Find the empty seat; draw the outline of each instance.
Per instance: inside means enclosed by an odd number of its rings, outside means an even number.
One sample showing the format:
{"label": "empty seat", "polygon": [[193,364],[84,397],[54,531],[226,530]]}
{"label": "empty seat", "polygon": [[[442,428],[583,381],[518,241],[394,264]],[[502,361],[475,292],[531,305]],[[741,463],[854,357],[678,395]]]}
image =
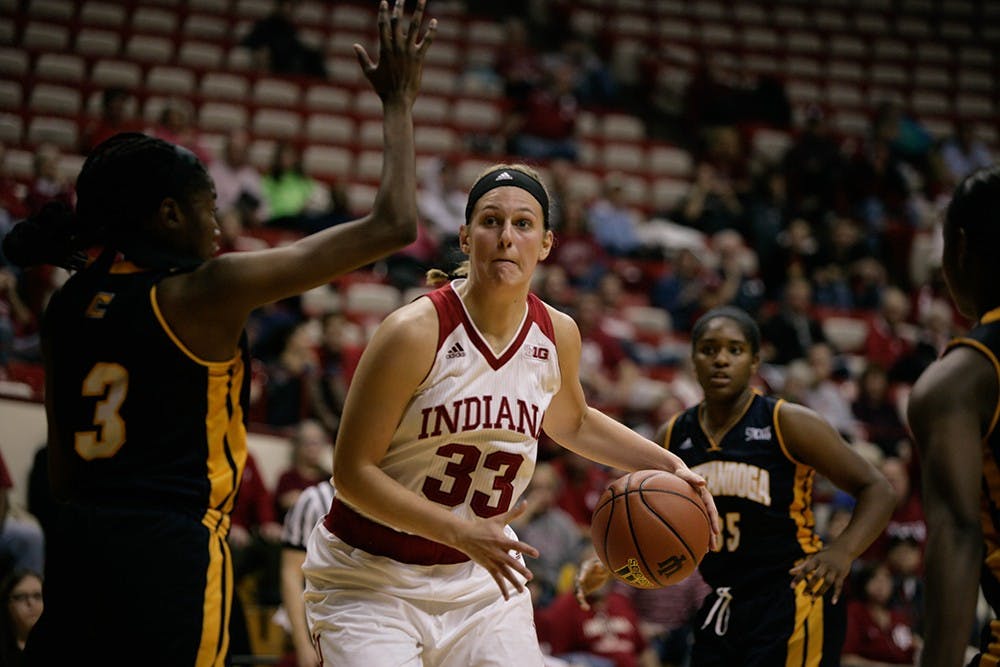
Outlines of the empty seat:
{"label": "empty seat", "polygon": [[423,71],[421,87],[422,92],[433,93],[451,94],[455,92],[457,76],[452,70],[429,66],[425,66]]}
{"label": "empty seat", "polygon": [[685,181],[673,179],[658,179],[653,182],[651,200],[656,210],[663,211],[672,211],[678,206],[687,194],[690,189],[690,184]]}
{"label": "empty seat", "polygon": [[125,53],[131,59],[146,63],[167,63],[172,59],[174,51],[174,41],[168,38],[145,35],[133,35],[126,44]]}
{"label": "empty seat", "polygon": [[825,337],[842,353],[851,353],[863,351],[865,341],[867,337],[870,325],[866,319],[841,316],[828,316],[822,320],[822,327]]}
{"label": "empty seat", "polygon": [[67,119],[43,116],[35,116],[30,123],[28,133],[28,141],[33,144],[44,143],[52,143],[64,149],[75,149],[78,144],[78,129],[75,122]]}
{"label": "empty seat", "polygon": [[216,72],[208,72],[202,77],[200,88],[201,95],[207,98],[214,99],[241,101],[247,97],[249,86],[246,78],[238,75]]}
{"label": "empty seat", "polygon": [[69,43],[69,32],[67,28],[60,25],[36,22],[29,22],[25,28],[22,40],[22,45],[28,48],[51,51],[66,51]]}
{"label": "empty seat", "polygon": [[254,115],[252,123],[252,128],[255,134],[275,138],[289,139],[297,137],[301,130],[301,119],[297,113],[285,110],[264,108],[257,111]]}
{"label": "empty seat", "polygon": [[615,140],[621,140],[640,141],[645,138],[645,129],[642,122],[638,117],[631,115],[616,113],[609,113],[604,116],[601,124],[602,134],[606,139]]}
{"label": "empty seat", "polygon": [[[384,142],[383,137],[383,126],[381,121],[363,121],[360,126],[359,138],[361,145],[369,147],[382,147]],[[415,131],[419,132],[419,128]]]}
{"label": "empty seat", "polygon": [[790,30],[786,36],[786,47],[790,52],[803,53],[822,53],[825,49],[823,41],[817,33],[799,30]]}
{"label": "empty seat", "polygon": [[277,142],[273,140],[265,139],[257,139],[251,145],[249,151],[249,159],[252,164],[262,171],[270,169],[274,160],[275,149]]}
{"label": "empty seat", "polygon": [[59,0],[32,0],[28,8],[28,15],[32,17],[56,19],[64,22],[72,19],[75,9],[72,3]]}
{"label": "empty seat", "polygon": [[827,101],[833,108],[844,107],[850,107],[855,108],[864,106],[866,101],[863,93],[860,87],[853,85],[842,83],[831,83],[827,88]]}
{"label": "empty seat", "polygon": [[162,92],[186,95],[193,93],[195,89],[195,77],[192,71],[184,68],[161,66],[156,66],[151,68],[146,78],[146,88],[153,92]]}
{"label": "empty seat", "polygon": [[[23,131],[23,122],[20,115],[8,113],[0,113],[0,141],[12,145],[21,144]],[[2,100],[3,88],[6,82],[0,82],[0,107],[5,108]]]}
{"label": "empty seat", "polygon": [[834,60],[829,63],[827,72],[830,78],[853,81],[860,81],[865,78],[866,69],[859,63],[854,61]]}
{"label": "empty seat", "polygon": [[754,132],[752,139],[752,147],[754,153],[761,156],[772,163],[776,163],[780,162],[791,145],[792,140],[788,133],[778,130],[766,128],[761,128]]}
{"label": "empty seat", "polygon": [[911,102],[913,109],[919,114],[948,114],[951,110],[951,104],[950,97],[942,93],[925,90],[917,90],[912,94]]}
{"label": "empty seat", "polygon": [[377,191],[377,187],[362,183],[355,182],[347,184],[347,197],[350,210],[359,214],[370,211],[373,205]]}
{"label": "empty seat", "polygon": [[207,102],[201,106],[198,123],[201,130],[213,130],[226,131],[236,128],[244,128],[247,124],[247,113],[245,107],[240,105],[212,102]]}
{"label": "empty seat", "polygon": [[335,111],[345,111],[349,109],[354,96],[343,88],[321,85],[313,85],[308,88],[305,94],[304,103],[309,110]]}
{"label": "empty seat", "polygon": [[650,173],[659,176],[671,176],[679,178],[687,178],[692,174],[693,162],[689,152],[680,148],[669,146],[653,146],[648,152],[648,160],[647,167]]}
{"label": "empty seat", "polygon": [[364,76],[360,68],[356,59],[347,57],[334,57],[326,59],[326,70],[331,80],[354,87],[361,84],[364,80]]}
{"label": "empty seat", "polygon": [[147,7],[139,6],[135,10],[132,16],[132,28],[135,30],[160,34],[173,34],[177,28],[177,18],[174,12],[165,8]]}
{"label": "empty seat", "polygon": [[357,282],[348,286],[345,291],[345,311],[350,314],[357,315],[367,315],[379,317],[384,317],[399,307],[401,300],[401,292],[395,286],[378,283],[364,282]]}
{"label": "empty seat", "polygon": [[749,27],[743,30],[742,38],[744,46],[750,49],[762,49],[773,50],[778,48],[779,44],[779,37],[777,32],[771,28],[763,27]]}
{"label": "empty seat", "polygon": [[948,87],[952,84],[952,80],[948,70],[940,67],[935,67],[921,66],[916,69],[914,73],[914,81],[915,85],[923,87],[934,87],[943,88]]}
{"label": "empty seat", "polygon": [[492,131],[498,129],[502,120],[502,114],[498,106],[490,102],[473,99],[460,98],[453,106],[452,122],[456,127],[481,131]]}
{"label": "empty seat", "polygon": [[223,61],[223,52],[222,47],[212,43],[196,41],[184,41],[179,47],[177,60],[179,64],[194,67],[212,69],[216,69],[220,67]]}
{"label": "empty seat", "polygon": [[83,25],[101,26],[105,26],[117,28],[122,28],[126,21],[126,7],[121,4],[117,4],[102,2],[89,1],[84,3],[80,10],[80,20]]}
{"label": "empty seat", "polygon": [[421,127],[415,129],[414,138],[416,150],[419,151],[437,153],[445,153],[457,149],[458,143],[455,133],[451,128],[445,127]]}
{"label": "empty seat", "polygon": [[76,37],[75,49],[79,54],[90,56],[114,56],[118,54],[121,40],[118,34],[105,30],[82,28]]}
{"label": "empty seat", "polygon": [[906,85],[909,80],[909,68],[900,65],[887,63],[880,63],[873,66],[870,73],[870,78],[873,83],[883,84]]}
{"label": "empty seat", "polygon": [[230,49],[227,55],[226,62],[226,68],[233,71],[246,71],[253,68],[253,59],[251,51],[247,47],[237,46]]}
{"label": "empty seat", "polygon": [[333,7],[330,14],[330,22],[336,28],[344,28],[366,30],[370,29],[376,15],[371,11],[357,6],[336,4]]}
{"label": "empty seat", "polygon": [[987,95],[961,94],[955,100],[956,110],[960,116],[966,117],[989,118],[994,112],[992,99]]}
{"label": "empty seat", "polygon": [[28,55],[24,50],[13,48],[0,48],[0,75],[7,77],[22,77],[28,73],[29,65],[29,60]]}
{"label": "empty seat", "polygon": [[646,159],[645,152],[640,144],[609,142],[604,145],[602,156],[602,164],[609,169],[636,172],[640,171],[644,168]]}
{"label": "empty seat", "polygon": [[45,80],[62,81],[67,81],[79,84],[83,81],[85,69],[84,61],[81,57],[70,54],[61,54],[45,53],[38,56],[35,67],[35,74],[37,78]]}
{"label": "empty seat", "polygon": [[819,87],[814,83],[806,81],[790,81],[786,88],[790,100],[795,104],[807,104],[821,101],[822,96]]}
{"label": "empty seat", "polygon": [[416,100],[413,107],[413,115],[414,121],[418,123],[423,122],[434,124],[444,123],[448,116],[450,104],[448,100],[444,98],[427,95],[421,95]]}
{"label": "empty seat", "polygon": [[182,31],[185,36],[200,38],[222,40],[228,36],[229,28],[229,22],[225,19],[214,16],[203,14],[190,14],[182,26]]}
{"label": "empty seat", "polygon": [[356,161],[355,176],[360,179],[368,181],[375,181],[380,180],[383,162],[383,154],[379,151],[363,151]]}
{"label": "empty seat", "polygon": [[844,110],[838,110],[833,117],[833,127],[840,132],[847,135],[858,137],[864,136],[870,130],[870,121],[866,114],[860,112],[856,112]]}
{"label": "empty seat", "polygon": [[252,94],[254,103],[278,107],[292,107],[298,105],[300,94],[299,86],[289,81],[271,78],[262,78],[255,83]]}
{"label": "empty seat", "polygon": [[29,108],[34,111],[53,113],[65,115],[75,115],[80,112],[81,95],[78,89],[62,86],[39,83],[33,87],[29,103]]}
{"label": "empty seat", "polygon": [[366,116],[380,116],[382,110],[381,99],[371,90],[365,90],[355,95],[354,102],[354,109],[359,115]]}
{"label": "empty seat", "polygon": [[353,153],[348,149],[329,146],[308,146],[303,152],[302,158],[304,171],[308,174],[321,177],[325,176],[330,177],[345,178],[351,175],[353,168]]}
{"label": "empty seat", "polygon": [[141,67],[133,63],[115,60],[100,60],[94,65],[91,75],[91,82],[103,87],[116,86],[134,90],[140,86],[142,79]]}
{"label": "empty seat", "polygon": [[340,144],[344,145],[353,143],[356,137],[356,129],[354,120],[350,117],[327,114],[313,114],[308,117],[305,130],[306,138],[312,141]]}
{"label": "empty seat", "polygon": [[23,94],[21,84],[13,81],[6,81],[0,80],[0,109],[11,110],[21,110],[23,106]]}
{"label": "empty seat", "polygon": [[234,11],[236,15],[254,20],[262,18],[270,14],[274,7],[274,2],[271,0],[236,0]]}

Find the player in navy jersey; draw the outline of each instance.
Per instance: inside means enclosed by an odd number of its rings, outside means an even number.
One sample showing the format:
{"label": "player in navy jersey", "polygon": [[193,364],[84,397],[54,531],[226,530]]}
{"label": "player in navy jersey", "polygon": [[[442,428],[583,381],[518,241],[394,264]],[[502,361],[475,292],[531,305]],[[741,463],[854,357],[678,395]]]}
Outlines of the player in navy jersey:
{"label": "player in navy jersey", "polygon": [[542,664],[526,582],[531,576],[521,554],[535,555],[535,548],[519,540],[508,524],[525,510],[516,504],[534,470],[539,434],[543,428],[553,440],[592,460],[626,470],[659,469],[674,472],[700,490],[714,519],[714,506],[701,480],[675,456],[586,404],[579,378],[580,334],[572,319],[540,301],[528,291],[537,264],[546,258],[552,246],[547,192],[535,171],[525,166],[500,164],[488,169],[471,188],[460,236],[460,249],[470,257],[466,274],[391,314],[378,328],[363,355],[348,394],[335,450],[334,476],[337,494],[324,521],[312,532],[305,562],[307,613],[324,662],[344,667],[381,665],[477,667]]}
{"label": "player in navy jersey", "polygon": [[941,358],[928,367],[913,387],[908,406],[908,419],[921,457],[923,499],[928,529],[924,623],[924,646],[920,663],[925,667],[956,667],[965,663],[963,657],[973,627],[979,587],[993,611],[993,619],[983,629],[981,653],[971,664],[998,665],[1000,659],[1000,564],[1000,431],[997,427],[1000,410],[1000,276],[995,250],[1000,246],[1000,166],[973,172],[958,185],[946,212],[944,227],[943,272],[954,302],[961,313],[977,322],[969,333],[952,341]]}
{"label": "player in navy jersey", "polygon": [[56,264],[75,271],[47,306],[43,324],[50,483],[60,508],[49,540],[45,611],[27,643],[26,658],[30,665],[93,664],[108,665],[221,666],[226,659],[233,578],[227,539],[231,511],[246,457],[245,422],[249,368],[243,325],[254,307],[302,292],[405,246],[416,236],[415,163],[411,109],[419,87],[424,55],[434,33],[433,21],[420,41],[424,2],[419,3],[408,26],[402,24],[402,1],[391,10],[382,1],[378,18],[380,47],[377,64],[356,44],[358,61],[383,103],[386,151],[381,186],[371,215],[276,249],[214,257],[220,232],[215,217],[214,188],[206,169],[190,151],[142,134],[118,134],[91,152],[78,177],[76,210],[48,206],[36,217],[20,223],[4,240],[4,255],[21,266]]}
{"label": "player in navy jersey", "polygon": [[[705,400],[666,422],[657,439],[705,479],[717,505],[722,525],[721,549],[706,555],[698,569],[712,589],[696,618],[692,664],[699,667],[731,665],[770,667],[781,665],[837,666],[845,629],[844,609],[837,602],[852,563],[884,529],[895,501],[888,481],[869,463],[854,451],[825,420],[808,408],[759,394],[750,386],[759,364],[760,332],[752,318],[739,308],[725,307],[709,310],[692,329],[692,359]],[[849,524],[831,544],[823,545],[815,531],[811,504],[813,480],[817,471],[854,496],[858,502]],[[582,575],[584,589],[591,590],[604,568],[588,561]]]}

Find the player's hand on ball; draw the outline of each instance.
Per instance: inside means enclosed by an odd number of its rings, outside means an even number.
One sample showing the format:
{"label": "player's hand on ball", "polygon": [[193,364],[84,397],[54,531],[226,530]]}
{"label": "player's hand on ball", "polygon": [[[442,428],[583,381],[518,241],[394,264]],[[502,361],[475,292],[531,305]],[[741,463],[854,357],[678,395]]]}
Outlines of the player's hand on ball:
{"label": "player's hand on ball", "polygon": [[711,531],[709,541],[709,547],[711,551],[719,551],[721,547],[721,524],[719,514],[712,496],[707,487],[705,479],[691,470],[677,456],[667,452],[674,459],[675,469],[670,472],[689,483],[699,494],[709,515]]}
{"label": "player's hand on ball", "polygon": [[575,581],[575,591],[576,597],[582,609],[589,610],[590,606],[586,598],[590,593],[599,589],[607,583],[611,576],[610,572],[596,556],[584,561],[581,565]]}
{"label": "player's hand on ball", "polygon": [[454,546],[465,553],[474,561],[486,569],[498,585],[504,598],[509,600],[508,581],[519,593],[524,591],[523,579],[530,580],[534,577],[522,560],[510,552],[517,552],[538,558],[538,551],[527,543],[511,539],[504,531],[505,526],[523,514],[526,508],[525,503],[521,502],[508,512],[488,519],[469,522],[469,530],[465,531]]}

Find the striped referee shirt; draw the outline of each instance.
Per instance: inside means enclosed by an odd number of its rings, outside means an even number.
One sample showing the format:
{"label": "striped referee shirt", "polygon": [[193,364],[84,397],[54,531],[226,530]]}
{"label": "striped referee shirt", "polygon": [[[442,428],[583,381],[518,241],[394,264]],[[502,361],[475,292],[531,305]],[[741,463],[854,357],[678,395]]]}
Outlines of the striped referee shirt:
{"label": "striped referee shirt", "polygon": [[327,480],[309,487],[302,491],[295,503],[284,518],[282,539],[283,547],[304,551],[310,534],[317,523],[325,516],[329,509],[335,492],[331,482]]}

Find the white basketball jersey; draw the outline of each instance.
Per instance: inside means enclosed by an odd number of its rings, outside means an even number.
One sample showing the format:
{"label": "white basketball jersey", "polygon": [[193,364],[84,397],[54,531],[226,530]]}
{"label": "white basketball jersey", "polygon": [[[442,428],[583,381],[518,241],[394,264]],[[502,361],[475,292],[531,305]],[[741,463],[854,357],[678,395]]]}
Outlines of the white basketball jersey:
{"label": "white basketball jersey", "polygon": [[509,510],[523,493],[533,473],[543,416],[561,381],[551,318],[541,300],[529,294],[524,320],[507,347],[495,354],[478,331],[451,283],[426,296],[433,301],[439,320],[437,351],[432,367],[407,406],[380,467],[392,478],[424,498],[449,507],[464,518],[491,517]]}

